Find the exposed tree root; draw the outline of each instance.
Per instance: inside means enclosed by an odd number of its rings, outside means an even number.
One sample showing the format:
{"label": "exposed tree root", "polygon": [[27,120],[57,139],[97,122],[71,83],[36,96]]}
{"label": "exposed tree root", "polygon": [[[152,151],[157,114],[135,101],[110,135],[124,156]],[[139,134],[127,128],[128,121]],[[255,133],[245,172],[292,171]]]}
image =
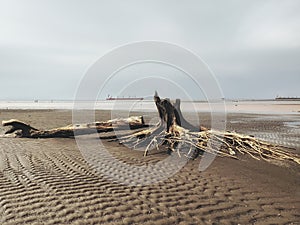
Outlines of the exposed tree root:
{"label": "exposed tree root", "polygon": [[169,152],[177,152],[180,156],[184,156],[193,159],[203,152],[207,152],[218,155],[238,159],[239,154],[246,154],[257,160],[264,160],[268,161],[275,160],[289,160],[300,164],[300,156],[286,147],[273,144],[257,139],[253,137],[232,132],[222,132],[214,130],[209,130],[205,128],[201,127],[198,128],[188,123],[183,117],[180,108],[180,100],[177,99],[173,105],[168,99],[161,100],[156,92],[154,98],[161,120],[157,126],[120,138],[119,140],[121,144],[125,144],[131,147],[136,148],[144,147],[144,157],[148,154],[150,150],[155,148],[157,149],[161,146],[166,146]]}

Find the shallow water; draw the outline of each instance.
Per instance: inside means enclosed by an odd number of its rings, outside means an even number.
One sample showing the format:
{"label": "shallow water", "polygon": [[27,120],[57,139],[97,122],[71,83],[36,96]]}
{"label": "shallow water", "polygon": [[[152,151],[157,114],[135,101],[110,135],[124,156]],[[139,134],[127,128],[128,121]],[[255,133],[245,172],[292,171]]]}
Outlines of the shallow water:
{"label": "shallow water", "polygon": [[296,115],[288,114],[274,114],[270,115],[264,114],[239,114],[229,114],[227,121],[228,129],[232,130],[236,130],[238,132],[254,136],[255,137],[272,143],[296,149],[296,152],[300,153],[300,116]]}
{"label": "shallow water", "polygon": [[[213,102],[209,103],[205,102],[194,102],[182,101],[181,106],[182,110],[188,112],[212,112],[235,113],[246,113],[269,114],[298,114],[300,117],[300,101],[239,101]],[[0,109],[72,109],[76,107],[92,109],[113,110],[144,111],[156,111],[156,107],[154,101],[144,100],[140,101],[131,100],[127,101],[98,101],[94,102],[92,101],[78,102],[74,105],[74,101],[4,101],[0,101]]]}

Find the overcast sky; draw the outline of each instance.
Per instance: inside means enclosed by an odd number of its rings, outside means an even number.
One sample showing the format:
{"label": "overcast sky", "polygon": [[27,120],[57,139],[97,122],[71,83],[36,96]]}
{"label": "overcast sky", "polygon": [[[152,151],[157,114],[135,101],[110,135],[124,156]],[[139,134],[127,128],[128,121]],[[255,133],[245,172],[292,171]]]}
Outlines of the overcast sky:
{"label": "overcast sky", "polygon": [[[81,79],[90,66],[105,53],[118,46],[137,41],[150,40],[164,41],[176,44],[191,50],[201,57],[208,65],[214,73],[226,98],[273,98],[277,95],[284,96],[300,96],[300,1],[283,0],[274,1],[252,0],[238,1],[199,1],[152,1],[113,1],[35,0],[5,0],[0,0],[0,99],[73,99]],[[130,94],[140,95],[137,87],[135,93]],[[119,94],[112,89],[112,95]],[[120,88],[124,84],[119,82]]]}

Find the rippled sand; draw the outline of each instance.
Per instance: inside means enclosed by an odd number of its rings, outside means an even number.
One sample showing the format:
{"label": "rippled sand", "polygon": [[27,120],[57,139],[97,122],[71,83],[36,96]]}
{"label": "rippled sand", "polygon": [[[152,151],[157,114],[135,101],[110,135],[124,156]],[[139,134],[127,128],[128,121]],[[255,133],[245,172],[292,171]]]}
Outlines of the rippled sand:
{"label": "rippled sand", "polygon": [[[74,139],[30,139],[0,138],[0,224],[9,224],[239,224],[296,224],[300,219],[299,166],[292,164],[279,166],[245,157],[240,160],[217,158],[209,168],[203,172],[198,171],[199,159],[190,162],[179,172],[161,183],[145,186],[128,186],[112,182],[100,174],[87,163],[78,149]],[[293,122],[298,121],[299,117],[243,114],[228,114],[227,129],[243,133],[250,134],[295,148],[299,152],[299,127]],[[0,113],[0,120],[15,118],[25,121],[38,128],[51,128],[65,125],[71,123],[71,111],[11,111],[5,110]],[[104,143],[114,157],[127,164],[145,165],[154,163],[166,157],[164,152],[153,152],[147,157],[142,157],[143,152],[130,150],[115,143]],[[209,126],[210,120],[208,114],[201,114],[201,120],[203,125]],[[109,112],[98,112],[98,120],[109,118]],[[109,162],[106,167],[114,167]],[[4,133],[4,128],[0,128],[0,132]]]}

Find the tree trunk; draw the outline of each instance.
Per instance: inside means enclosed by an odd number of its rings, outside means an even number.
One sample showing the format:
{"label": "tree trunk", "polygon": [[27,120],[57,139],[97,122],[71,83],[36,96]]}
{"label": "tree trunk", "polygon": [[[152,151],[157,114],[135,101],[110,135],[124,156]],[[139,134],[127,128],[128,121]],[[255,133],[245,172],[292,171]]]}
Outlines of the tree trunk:
{"label": "tree trunk", "polygon": [[148,127],[144,122],[143,116],[135,117],[130,117],[126,119],[118,119],[110,120],[102,122],[96,122],[88,124],[80,124],[70,125],[63,127],[47,130],[40,130],[33,127],[21,121],[13,119],[6,121],[2,121],[2,126],[11,126],[11,129],[5,132],[5,134],[9,134],[17,131],[16,134],[17,137],[36,138],[59,138],[74,137],[74,135],[83,135],[97,133],[108,132],[116,130],[123,130],[136,129]]}

